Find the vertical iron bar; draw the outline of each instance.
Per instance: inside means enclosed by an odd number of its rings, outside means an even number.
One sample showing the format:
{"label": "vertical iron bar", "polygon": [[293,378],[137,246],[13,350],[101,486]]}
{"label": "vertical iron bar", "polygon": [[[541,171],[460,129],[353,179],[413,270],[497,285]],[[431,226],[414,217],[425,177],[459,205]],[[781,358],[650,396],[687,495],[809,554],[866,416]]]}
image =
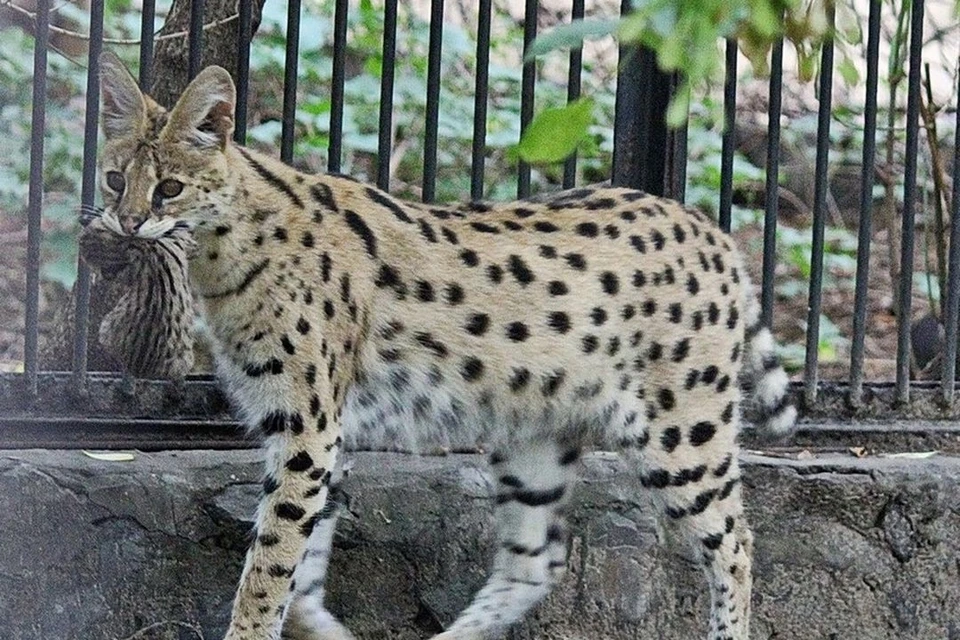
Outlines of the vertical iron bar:
{"label": "vertical iron bar", "polygon": [[442,45],[442,36],[444,0],[431,0],[431,11],[428,52],[428,73],[427,86],[423,181],[422,186],[422,202],[433,202],[435,198],[437,161],[440,77]]}
{"label": "vertical iron bar", "polygon": [[282,116],[281,147],[280,154],[281,160],[288,164],[292,163],[295,125],[298,61],[300,30],[301,0],[289,0],[288,7],[286,38]]}
{"label": "vertical iron bar", "polygon": [[[941,385],[942,398],[946,402],[952,404],[954,400],[958,331],[958,315],[960,315],[960,107],[956,113],[952,200],[950,247],[948,274],[949,275],[945,324],[945,338],[946,344]],[[960,100],[960,79],[958,79],[957,95]]]}
{"label": "vertical iron bar", "polygon": [[235,123],[234,140],[239,144],[245,144],[247,128],[250,60],[250,51],[252,35],[252,2],[248,0],[239,0],[239,17],[237,48],[237,76],[236,80],[237,96],[237,103],[235,109]]}
{"label": "vertical iron bar", "polygon": [[735,131],[734,124],[736,108],[737,73],[737,62],[738,50],[736,40],[730,39],[726,41],[725,62],[725,76],[723,110],[724,116],[721,157],[721,185],[719,209],[719,226],[724,232],[729,232],[731,227],[732,199],[733,165],[735,146]]}
{"label": "vertical iron bar", "polygon": [[43,168],[47,59],[49,27],[50,0],[38,0],[36,7],[35,45],[34,54],[29,191],[27,223],[27,250],[26,295],[24,350],[24,364],[27,392],[32,395],[37,394],[40,266],[41,230],[43,187]]}
{"label": "vertical iron bar", "polygon": [[156,8],[156,0],[143,0],[142,5],[139,63],[139,85],[143,91],[151,91],[153,78],[154,32]]}
{"label": "vertical iron bar", "polygon": [[491,18],[492,0],[480,0],[479,7],[477,41],[474,116],[472,146],[471,179],[471,199],[475,201],[482,199],[484,192],[484,174],[485,154],[486,120],[488,97],[488,89]]}
{"label": "vertical iron bar", "polygon": [[[813,217],[810,284],[807,325],[804,382],[804,397],[809,406],[816,400],[817,390],[819,329],[822,297],[823,256],[828,180],[827,170],[829,157],[830,127],[831,120],[834,44],[832,34],[824,43],[821,57],[819,91],[819,101],[815,175],[815,192]],[[832,30],[834,25],[835,11],[831,3],[828,7],[828,28]]]}
{"label": "vertical iron bar", "polygon": [[910,351],[910,340],[914,246],[915,208],[917,196],[917,164],[919,129],[919,114],[924,6],[923,0],[912,0],[911,15],[910,57],[908,77],[908,93],[904,179],[904,196],[901,241],[901,268],[899,290],[897,367],[896,384],[896,401],[904,403],[909,401]]}
{"label": "vertical iron bar", "polygon": [[[689,117],[688,113],[683,124],[674,128],[669,129],[666,133],[667,147],[664,163],[663,187],[665,196],[680,202],[685,202],[685,194],[688,154],[687,150]],[[679,73],[669,74],[669,89],[667,97],[668,100],[676,95],[681,83],[682,79]],[[665,103],[663,109],[667,108],[668,103]]]}
{"label": "vertical iron bar", "polygon": [[203,30],[205,7],[205,0],[191,0],[188,42],[189,51],[188,56],[188,76],[191,80],[198,74],[201,68],[202,60]]}
{"label": "vertical iron bar", "polygon": [[[532,60],[523,65],[522,74],[521,97],[521,137],[533,118],[535,84],[536,80],[536,62]],[[538,0],[526,0],[524,20],[524,38],[523,55],[525,56],[537,34]],[[524,198],[530,196],[531,186],[531,167],[522,160],[519,164],[517,193],[519,198]]]}
{"label": "vertical iron bar", "polygon": [[875,166],[876,134],[879,73],[878,75],[880,31],[881,0],[872,0],[870,4],[868,23],[866,98],[864,116],[864,130],[858,239],[852,346],[851,351],[850,402],[853,407],[859,406],[862,398],[863,379],[864,345],[866,326],[867,297],[869,281],[870,246],[872,233],[873,193]]}
{"label": "vertical iron bar", "polygon": [[782,38],[775,43],[772,51],[769,87],[768,127],[766,169],[765,208],[761,294],[761,319],[764,325],[772,328],[774,293],[774,275],[776,263],[776,229],[779,205],[779,177],[781,114],[783,75],[783,42]]}
{"label": "vertical iron bar", "polygon": [[377,185],[384,190],[389,190],[390,182],[390,165],[392,145],[392,113],[396,55],[397,0],[386,0],[384,12],[384,27],[381,84],[379,120],[378,160],[377,171]]}
{"label": "vertical iron bar", "polygon": [[[572,102],[581,96],[582,56],[582,44],[571,49],[568,78],[568,102]],[[577,155],[575,151],[565,162],[564,166],[563,187],[567,189],[575,186],[577,170]],[[584,15],[584,0],[573,0],[571,21],[583,20]]]}
{"label": "vertical iron bar", "polygon": [[345,72],[346,37],[348,6],[348,0],[336,0],[334,20],[334,30],[331,93],[331,105],[328,156],[328,171],[336,173],[341,170],[343,115]]}
{"label": "vertical iron bar", "polygon": [[[97,0],[91,4],[89,51],[86,94],[81,199],[81,206],[90,207],[94,203],[97,186],[96,179],[97,131],[99,116],[99,75],[100,71],[99,58],[102,51],[103,42],[104,0]],[[76,390],[82,389],[86,383],[89,323],[90,271],[85,261],[79,258],[77,278],[75,286],[75,304],[72,367],[73,372],[72,383]]]}

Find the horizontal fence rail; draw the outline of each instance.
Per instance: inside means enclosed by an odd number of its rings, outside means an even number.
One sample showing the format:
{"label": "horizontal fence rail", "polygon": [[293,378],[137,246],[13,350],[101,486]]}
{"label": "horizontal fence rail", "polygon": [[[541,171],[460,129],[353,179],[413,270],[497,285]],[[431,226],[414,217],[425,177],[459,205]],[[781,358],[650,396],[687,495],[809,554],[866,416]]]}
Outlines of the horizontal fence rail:
{"label": "horizontal fence rail", "polygon": [[[872,0],[867,20],[865,69],[862,154],[849,380],[822,380],[819,356],[832,147],[834,44],[828,37],[820,52],[810,263],[804,367],[791,390],[809,420],[841,416],[888,420],[893,418],[960,419],[954,404],[960,289],[960,196],[960,111],[957,115],[950,222],[949,275],[942,321],[945,335],[940,381],[927,383],[911,381],[911,322],[917,214],[923,196],[918,177],[924,1],[912,0],[905,112],[896,114],[905,132],[899,281],[896,300],[897,344],[895,381],[880,384],[865,379],[865,343],[868,337],[868,289],[877,167],[878,97],[882,2]],[[51,122],[45,108],[52,0],[36,0],[33,35],[35,43],[27,227],[23,373],[0,374],[0,445],[80,446],[91,442],[149,448],[152,437],[172,446],[246,446],[213,382],[193,376],[175,389],[161,383],[144,383],[136,398],[125,396],[117,376],[88,371],[89,334],[97,335],[90,318],[91,275],[80,259],[74,293],[72,373],[44,372],[39,359],[39,315],[45,130]],[[678,77],[658,70],[652,51],[622,44],[617,79],[610,181],[683,200],[687,183],[687,128],[666,129],[666,108],[678,84]],[[759,292],[764,323],[772,324],[778,313],[775,285],[780,197],[784,43],[780,40],[771,51],[765,151],[764,207]],[[420,196],[423,202],[435,201],[445,142],[440,132],[443,97],[445,15],[452,7],[442,0],[427,2],[428,41]],[[468,67],[474,72],[469,166],[469,198],[483,199],[491,154],[488,143],[491,103],[492,0],[480,0],[473,24],[477,52]],[[382,189],[391,189],[398,42],[404,43],[398,0],[384,0],[377,154],[371,177]],[[327,171],[340,172],[344,162],[346,87],[350,77],[348,29],[355,7],[347,0],[332,0]],[[104,0],[90,2],[81,204],[88,208],[95,204],[99,106],[98,56],[104,47]],[[724,44],[725,79],[721,103],[725,119],[716,207],[720,227],[730,230],[736,201],[738,43],[732,39]],[[300,0],[288,0],[282,85],[279,156],[287,163],[297,162],[299,50],[302,9]],[[251,53],[257,7],[241,0],[235,17],[238,95],[234,139],[244,144],[250,131]],[[138,77],[144,89],[153,86],[159,71],[154,65],[156,1],[143,0]],[[189,7],[185,62],[191,78],[203,67],[207,1],[193,0]],[[526,131],[536,112],[539,62],[525,61],[519,66],[519,128]],[[515,54],[520,61],[546,20],[537,0],[526,0]],[[584,95],[584,47],[568,51],[566,98],[571,102]],[[556,181],[567,189],[579,183],[585,162],[575,154],[565,161]],[[517,162],[517,196],[534,195],[533,167]],[[584,0],[571,0],[567,21],[584,18]],[[185,397],[199,410],[188,416],[179,414]],[[631,0],[622,0],[621,12],[630,13]]]}

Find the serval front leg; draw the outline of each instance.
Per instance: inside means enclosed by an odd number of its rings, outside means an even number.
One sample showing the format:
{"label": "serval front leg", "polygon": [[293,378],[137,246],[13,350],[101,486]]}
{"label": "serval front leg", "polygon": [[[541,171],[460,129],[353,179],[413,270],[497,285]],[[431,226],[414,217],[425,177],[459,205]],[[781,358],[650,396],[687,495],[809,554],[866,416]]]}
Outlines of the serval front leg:
{"label": "serval front leg", "polygon": [[[257,427],[265,435],[266,467],[262,498],[256,518],[255,537],[247,556],[235,601],[226,640],[273,640],[279,636],[281,616],[291,590],[292,579],[315,527],[328,514],[324,510],[332,475],[340,450],[338,415],[328,381],[318,382],[316,368],[308,366],[306,376],[314,384],[310,393],[305,394],[303,406],[297,406],[291,411],[279,407],[294,405],[282,394],[259,394],[263,405],[273,404],[273,410],[260,413],[257,417]],[[289,370],[283,375],[296,375]]]}

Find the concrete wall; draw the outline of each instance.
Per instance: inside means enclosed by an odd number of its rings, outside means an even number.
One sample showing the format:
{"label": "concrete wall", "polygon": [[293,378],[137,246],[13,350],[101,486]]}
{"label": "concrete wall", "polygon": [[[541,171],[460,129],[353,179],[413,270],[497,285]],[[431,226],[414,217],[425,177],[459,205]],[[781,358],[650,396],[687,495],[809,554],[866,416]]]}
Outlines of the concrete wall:
{"label": "concrete wall", "polygon": [[[257,453],[204,451],[137,455],[133,462],[105,463],[74,452],[48,451],[0,451],[0,637],[4,640],[221,639],[259,487]],[[960,640],[960,458],[938,457],[926,461],[835,456],[788,460],[746,455],[745,492],[757,539],[754,638],[799,639]],[[341,526],[333,568],[330,605],[362,639],[425,638],[449,622],[482,582],[491,547],[491,482],[480,456],[418,457],[359,453],[346,489],[352,495],[354,513]],[[576,491],[571,569],[558,591],[514,634],[512,638],[689,640],[705,636],[706,595],[697,570],[684,559],[658,546],[649,510],[636,480],[610,455],[594,454],[585,460],[585,480]]]}

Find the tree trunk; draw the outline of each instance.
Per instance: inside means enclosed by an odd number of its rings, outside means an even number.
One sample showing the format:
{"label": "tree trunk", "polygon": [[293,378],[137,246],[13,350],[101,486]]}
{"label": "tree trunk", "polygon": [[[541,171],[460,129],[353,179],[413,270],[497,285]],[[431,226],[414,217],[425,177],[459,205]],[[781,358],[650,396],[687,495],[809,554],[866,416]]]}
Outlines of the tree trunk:
{"label": "tree trunk", "polygon": [[[166,21],[159,35],[181,33],[185,35],[157,41],[154,60],[155,73],[151,93],[152,97],[165,107],[171,108],[188,83],[189,40],[190,10],[194,0],[174,0]],[[237,52],[241,29],[238,13],[239,2],[250,2],[252,15],[251,22],[251,38],[256,32],[261,20],[261,11],[265,0],[205,0],[203,25],[213,25],[205,28],[202,37],[202,54],[199,68],[212,65],[222,66],[236,78],[238,66]]]}

